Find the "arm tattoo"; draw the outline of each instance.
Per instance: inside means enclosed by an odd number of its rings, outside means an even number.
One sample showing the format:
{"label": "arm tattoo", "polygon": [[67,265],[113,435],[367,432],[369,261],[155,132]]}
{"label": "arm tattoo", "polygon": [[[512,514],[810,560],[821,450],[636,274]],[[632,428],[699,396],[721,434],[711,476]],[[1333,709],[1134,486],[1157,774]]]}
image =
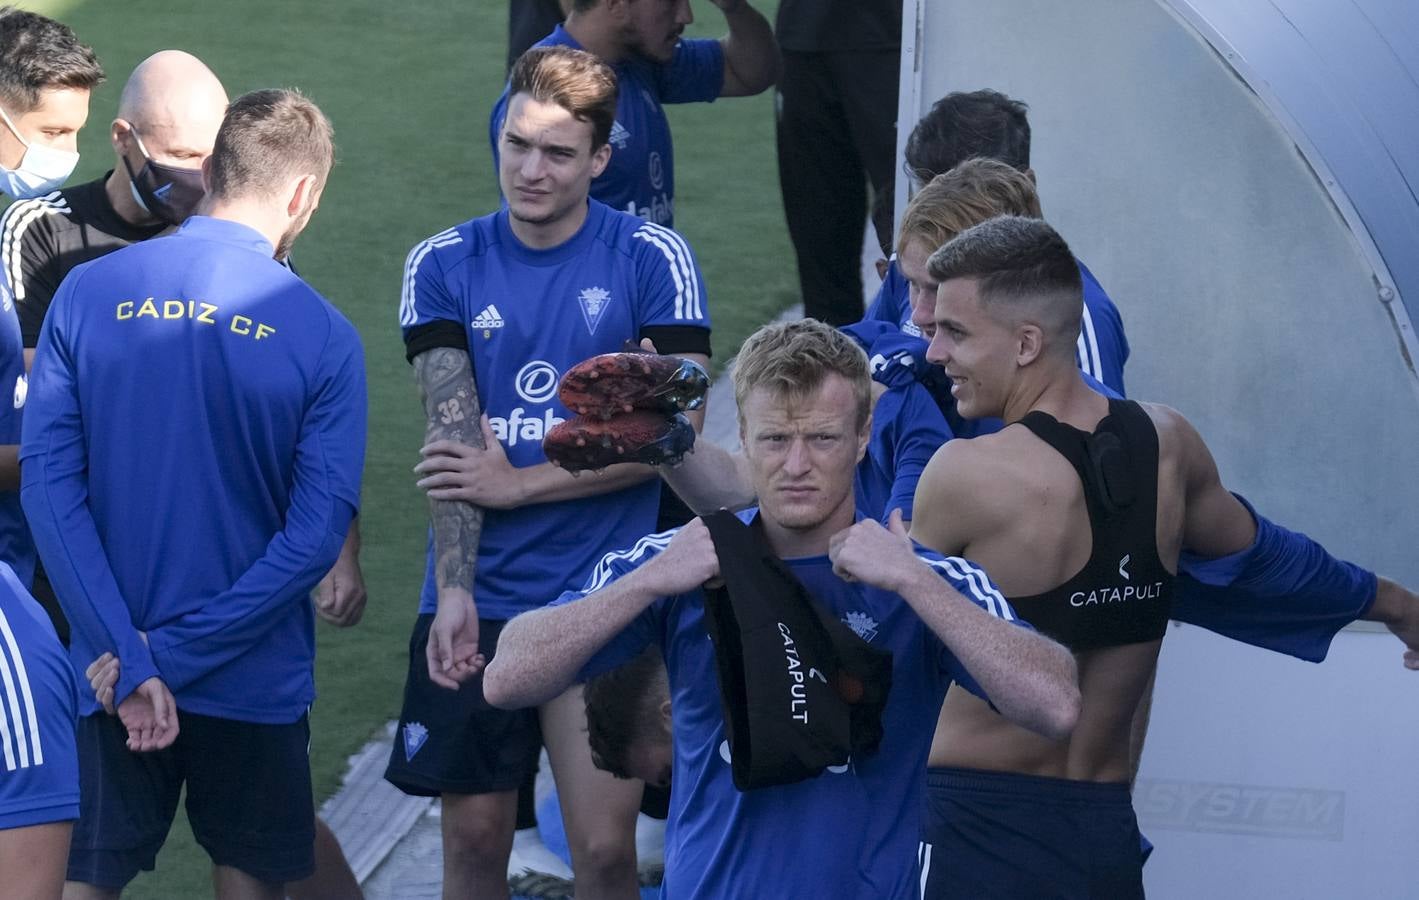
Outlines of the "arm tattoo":
{"label": "arm tattoo", "polygon": [[[484,442],[480,422],[481,411],[469,355],[466,351],[450,348],[434,348],[415,357],[413,364],[427,414],[426,441],[446,439],[484,448]],[[484,513],[482,508],[466,502],[430,500],[434,541],[436,586],[441,587],[461,587],[471,592]]]}

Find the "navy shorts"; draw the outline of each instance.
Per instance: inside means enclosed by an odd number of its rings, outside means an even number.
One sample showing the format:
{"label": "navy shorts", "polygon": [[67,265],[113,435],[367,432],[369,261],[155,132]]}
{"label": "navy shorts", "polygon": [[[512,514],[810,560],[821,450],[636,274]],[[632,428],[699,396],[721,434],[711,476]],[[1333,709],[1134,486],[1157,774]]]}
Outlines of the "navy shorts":
{"label": "navy shorts", "polygon": [[954,898],[1014,900],[1140,900],[1144,897],[1139,832],[1127,784],[1090,782],[953,768],[929,768],[927,804],[922,855],[923,900]]}
{"label": "navy shorts", "polygon": [[[426,647],[433,614],[420,614],[409,643],[409,664],[401,716],[384,778],[407,794],[430,797],[442,794],[483,794],[518,790],[525,777],[536,770],[542,737],[536,708],[509,711],[491,707],[483,697],[481,672],[454,691],[435,684],[428,678]],[[495,656],[497,641],[506,621],[479,619],[479,650],[490,663]]]}
{"label": "navy shorts", "polygon": [[179,712],[179,736],[167,750],[135,754],[126,748],[126,732],[118,718],[101,713],[80,718],[78,729],[80,768],[80,817],[73,831],[67,879],[119,891],[142,870],[151,870],[172,823],[183,785],[187,786],[186,809],[194,837],[215,864],[235,868],[263,882],[280,883],[305,879],[314,869],[314,809],[308,757],[309,727],[306,716],[291,724],[260,724]]}

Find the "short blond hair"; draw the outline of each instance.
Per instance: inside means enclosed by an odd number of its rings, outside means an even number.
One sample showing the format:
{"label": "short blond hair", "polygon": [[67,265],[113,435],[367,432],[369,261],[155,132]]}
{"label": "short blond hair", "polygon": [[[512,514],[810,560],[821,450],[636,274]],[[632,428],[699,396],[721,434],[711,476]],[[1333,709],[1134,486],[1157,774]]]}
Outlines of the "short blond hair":
{"label": "short blond hair", "polygon": [[733,382],[742,425],[747,396],[756,388],[765,388],[779,396],[794,400],[806,397],[821,386],[828,376],[836,374],[846,379],[852,387],[856,404],[856,428],[860,432],[868,420],[871,406],[871,375],[867,356],[857,343],[840,331],[816,319],[806,318],[763,326],[744,342],[736,359],[733,371]]}
{"label": "short blond hair", "polygon": [[897,250],[899,254],[912,243],[923,242],[930,252],[942,246],[962,232],[982,222],[1003,215],[1042,218],[1042,213],[1034,181],[1022,172],[1000,161],[984,158],[973,158],[934,178],[913,197],[901,220]]}

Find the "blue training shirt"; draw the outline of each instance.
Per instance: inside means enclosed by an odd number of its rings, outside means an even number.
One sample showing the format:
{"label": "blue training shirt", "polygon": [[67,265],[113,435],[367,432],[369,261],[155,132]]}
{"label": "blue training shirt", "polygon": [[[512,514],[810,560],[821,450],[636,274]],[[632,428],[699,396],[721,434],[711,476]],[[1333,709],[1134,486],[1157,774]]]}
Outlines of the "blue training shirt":
{"label": "blue training shirt", "polygon": [[[680,40],[669,63],[661,64],[634,54],[613,66],[618,80],[617,116],[609,138],[613,153],[605,171],[591,182],[591,197],[612,207],[666,227],[673,226],[674,202],[674,171],[671,132],[662,104],[714,101],[721,93],[724,74],[723,49],[714,39]],[[494,106],[490,119],[489,134],[496,174],[499,157],[498,139],[508,100],[506,88]],[[561,25],[535,46],[563,46],[584,49]]]}
{"label": "blue training shirt", "polygon": [[866,454],[856,469],[855,490],[860,509],[885,523],[893,509],[901,509],[904,520],[911,521],[916,487],[922,472],[936,451],[954,436],[944,416],[925,387],[915,382],[887,388],[873,407],[871,434]]}
{"label": "blue training shirt", "polygon": [[873,387],[878,396],[872,411],[872,424],[867,451],[855,471],[855,495],[859,510],[886,523],[892,509],[901,508],[904,520],[912,519],[915,491],[922,471],[938,448],[955,435],[933,393],[920,377],[938,369],[902,350],[903,343],[922,345],[921,339],[907,336],[888,323],[863,320],[840,328],[869,354],[873,380],[882,387]]}
{"label": "blue training shirt", "polygon": [[[919,897],[918,847],[927,758],[940,705],[952,680],[981,695],[974,679],[898,595],[836,577],[827,556],[784,560],[814,598],[875,646],[893,652],[893,682],[883,717],[884,736],[878,752],[800,783],[740,792],[733,785],[713,650],[703,622],[703,595],[700,591],[658,600],[592,658],[582,676],[590,677],[630,661],[651,642],[661,647],[667,666],[672,700],[674,771],[665,853],[664,898],[777,897],[866,897],[903,900]],[[1022,624],[983,571],[965,560],[943,557],[918,545],[917,554],[959,592],[996,616]],[[600,560],[583,590],[559,597],[557,604],[575,602],[645,563],[665,548],[674,532],[647,536]],[[746,523],[758,512],[750,508],[737,514]]]}
{"label": "blue training shirt", "polygon": [[[363,352],[355,328],[314,290],[272,258],[272,245],[256,231],[233,221],[194,215],[174,236],[151,239],[78,267],[60,284],[37,347],[21,450],[23,503],[57,595],[73,628],[71,658],[79,673],[102,652],[114,651],[122,664],[117,699],[154,674],[162,678],[185,711],[259,723],[295,722],[314,699],[311,590],[335,562],[358,504],[367,418]],[[86,712],[99,708],[85,683]]]}
{"label": "blue training shirt", "polygon": [[[1123,371],[1130,352],[1119,311],[1087,266],[1076,259],[1083,283],[1084,307],[1076,354],[1080,370],[1124,397]],[[863,319],[894,323],[905,333],[919,337],[922,333],[910,320],[909,284],[901,274],[894,254],[879,290]]]}
{"label": "blue training shirt", "polygon": [[[621,350],[626,340],[638,340],[648,326],[701,328],[710,329],[703,280],[689,246],[679,234],[591,200],[583,228],[563,245],[541,251],[526,247],[512,234],[506,209],[447,230],[417,245],[408,256],[399,322],[407,338],[412,329],[438,321],[457,323],[465,332],[480,401],[513,466],[528,467],[546,462],[541,442],[548,429],[572,416],[556,396],[559,379],[570,367],[594,355]],[[473,593],[480,618],[506,619],[539,606],[579,583],[607,549],[630,543],[654,527],[660,495],[660,481],[654,479],[608,494],[484,513]],[[437,597],[430,552],[421,599],[421,613],[435,612]]]}
{"label": "blue training shirt", "polygon": [[78,763],[76,745],[77,692],[76,677],[47,614],[25,589],[9,566],[0,561],[0,830],[77,819],[79,808]]}
{"label": "blue training shirt", "polygon": [[[28,384],[24,363],[22,335],[8,274],[0,270],[0,445],[18,445],[20,441],[23,407],[26,401]],[[19,491],[0,491],[0,560],[8,564],[25,587],[32,586],[36,555],[30,531],[22,510]]]}

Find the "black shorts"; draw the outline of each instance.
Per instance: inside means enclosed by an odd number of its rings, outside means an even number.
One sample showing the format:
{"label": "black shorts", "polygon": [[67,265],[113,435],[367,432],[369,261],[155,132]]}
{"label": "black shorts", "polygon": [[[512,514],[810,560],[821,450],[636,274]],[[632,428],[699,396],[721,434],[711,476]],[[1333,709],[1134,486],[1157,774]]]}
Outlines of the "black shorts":
{"label": "black shorts", "polygon": [[[416,621],[409,645],[409,663],[403,705],[385,778],[406,794],[434,797],[441,794],[483,794],[517,790],[528,773],[535,771],[542,737],[536,708],[508,711],[491,707],[483,697],[481,672],[454,691],[435,684],[428,678],[426,647],[433,614],[421,614]],[[504,620],[479,619],[479,649],[489,663],[493,659]]]}
{"label": "black shorts", "polygon": [[179,736],[170,748],[152,753],[134,753],[125,748],[126,732],[118,718],[101,713],[80,718],[77,731],[80,765],[80,816],[73,833],[66,879],[119,891],[142,870],[151,870],[172,823],[184,782],[187,790],[186,809],[194,836],[215,864],[232,867],[266,883],[282,883],[303,879],[314,871],[314,810],[308,757],[309,727],[307,716],[292,724],[260,724],[179,712]]}
{"label": "black shorts", "polygon": [[927,900],[1036,898],[1046,900],[1143,900],[1141,841],[1127,783],[1100,783],[955,768],[928,769],[926,821],[924,826],[922,896]]}

